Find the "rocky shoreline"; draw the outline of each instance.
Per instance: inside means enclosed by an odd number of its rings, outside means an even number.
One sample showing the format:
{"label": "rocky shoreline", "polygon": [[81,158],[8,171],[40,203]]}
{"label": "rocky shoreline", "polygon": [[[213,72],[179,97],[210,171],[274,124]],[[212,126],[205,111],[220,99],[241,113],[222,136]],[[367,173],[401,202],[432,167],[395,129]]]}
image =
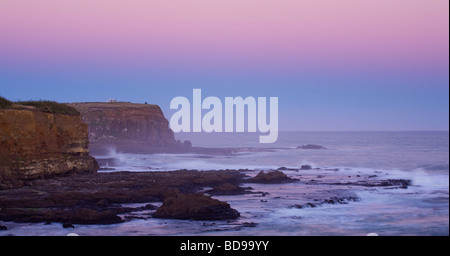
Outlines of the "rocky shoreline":
{"label": "rocky shoreline", "polygon": [[[256,190],[246,185],[256,184],[267,185],[297,182],[302,184],[306,193],[299,193],[298,203],[291,206],[296,208],[315,207],[325,204],[343,204],[353,201],[358,202],[359,198],[353,193],[355,188],[374,189],[405,189],[412,183],[408,180],[383,180],[373,175],[363,174],[355,176],[343,176],[334,170],[316,168],[306,171],[302,168],[285,170],[293,175],[287,175],[279,170],[256,171],[252,170],[217,170],[205,171],[189,170],[146,172],[120,172],[78,173],[50,178],[30,181],[20,188],[0,190],[0,220],[5,221],[25,222],[62,223],[64,227],[71,227],[75,224],[107,224],[120,223],[137,218],[155,218],[201,220],[225,220],[238,218],[241,214],[227,203],[210,197],[217,195],[228,195],[237,196],[245,194],[260,194],[262,202],[267,203],[266,192]],[[132,214],[141,211],[148,211],[147,215],[143,216]],[[144,204],[139,207],[128,207],[133,203]],[[252,177],[250,173],[258,173]]]}

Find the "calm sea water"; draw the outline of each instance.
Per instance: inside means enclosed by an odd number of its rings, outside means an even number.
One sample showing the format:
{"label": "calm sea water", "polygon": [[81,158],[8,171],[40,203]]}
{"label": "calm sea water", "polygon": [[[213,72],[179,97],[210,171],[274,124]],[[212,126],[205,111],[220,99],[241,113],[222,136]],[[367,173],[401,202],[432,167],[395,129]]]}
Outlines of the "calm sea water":
{"label": "calm sea water", "polygon": [[[246,168],[254,170],[255,175],[259,170],[274,169],[282,166],[294,168],[306,164],[321,168],[339,168],[339,173],[343,175],[359,173],[378,173],[390,178],[398,178],[411,179],[414,184],[407,189],[375,189],[360,191],[357,196],[362,200],[343,205],[326,205],[315,208],[298,209],[289,207],[301,194],[298,184],[268,185],[252,184],[256,191],[269,191],[271,198],[287,198],[280,200],[273,200],[269,203],[261,204],[261,200],[253,195],[231,196],[216,196],[241,212],[242,218],[232,222],[220,221],[215,222],[153,219],[128,221],[122,224],[104,226],[92,225],[78,225],[73,231],[80,235],[334,235],[364,235],[370,233],[376,233],[380,235],[449,235],[449,132],[280,132],[278,141],[273,144],[258,144],[258,134],[243,133],[239,134],[201,134],[189,133],[176,135],[177,139],[191,141],[194,146],[205,147],[260,148],[274,148],[270,151],[256,152],[252,150],[245,150],[235,155],[163,154],[119,154],[113,151],[109,156],[117,159],[116,171],[147,171],[189,169],[205,170]],[[69,231],[58,225],[5,223],[9,229],[0,235],[66,235]],[[308,144],[322,145],[327,150],[300,150],[295,148]]]}

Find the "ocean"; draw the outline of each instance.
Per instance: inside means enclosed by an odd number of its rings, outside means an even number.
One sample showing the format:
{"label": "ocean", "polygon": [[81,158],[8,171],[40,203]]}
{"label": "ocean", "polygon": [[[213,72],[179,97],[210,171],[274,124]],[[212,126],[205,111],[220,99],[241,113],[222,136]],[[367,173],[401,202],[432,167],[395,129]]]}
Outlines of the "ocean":
{"label": "ocean", "polygon": [[[395,235],[449,235],[449,132],[280,132],[278,142],[271,144],[259,144],[257,133],[180,133],[175,135],[178,140],[190,140],[195,147],[227,148],[236,148],[236,154],[123,154],[112,151],[107,157],[116,159],[114,166],[101,166],[108,171],[166,171],[182,169],[210,170],[231,169],[248,169],[246,173],[251,176],[262,170],[270,170],[286,167],[285,173],[290,177],[299,178],[299,182],[284,184],[250,184],[254,191],[262,191],[268,193],[264,197],[254,194],[219,196],[213,197],[227,202],[242,214],[239,219],[231,221],[204,221],[155,219],[151,218],[130,220],[120,224],[106,225],[77,225],[74,230],[63,229],[59,223],[47,225],[40,223],[6,223],[8,230],[0,233],[0,235],[65,235],[74,232],[80,235],[111,235],[115,236],[156,235],[184,235],[188,236],[209,235],[241,236],[266,235],[284,236],[363,235],[375,233],[381,236]],[[368,174],[386,179],[408,179],[413,183],[406,189],[386,189],[379,187],[357,188],[354,192],[359,199],[341,204],[324,204],[316,207],[304,208],[292,207],[311,193],[325,193],[330,185],[323,185],[320,191],[306,184],[306,178],[318,174],[313,172],[293,170],[303,165],[307,165],[324,170],[334,169],[338,171],[321,173],[321,176],[344,177],[354,177]],[[321,145],[325,149],[302,149],[297,147],[308,145]]]}

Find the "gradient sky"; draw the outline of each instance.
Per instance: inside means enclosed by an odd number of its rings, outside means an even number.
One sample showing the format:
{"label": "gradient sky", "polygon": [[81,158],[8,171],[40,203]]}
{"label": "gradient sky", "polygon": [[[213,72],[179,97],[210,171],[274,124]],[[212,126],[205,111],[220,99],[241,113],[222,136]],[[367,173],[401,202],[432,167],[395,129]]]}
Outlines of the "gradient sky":
{"label": "gradient sky", "polygon": [[350,0],[158,0],[0,0],[0,95],[13,100],[45,99],[63,102],[104,101],[108,98],[115,98],[122,101],[147,102],[160,105],[168,119],[174,111],[169,109],[170,100],[176,96],[192,97],[192,88],[201,88],[204,96],[279,97],[279,130],[449,130],[449,0],[382,0],[372,1]]}

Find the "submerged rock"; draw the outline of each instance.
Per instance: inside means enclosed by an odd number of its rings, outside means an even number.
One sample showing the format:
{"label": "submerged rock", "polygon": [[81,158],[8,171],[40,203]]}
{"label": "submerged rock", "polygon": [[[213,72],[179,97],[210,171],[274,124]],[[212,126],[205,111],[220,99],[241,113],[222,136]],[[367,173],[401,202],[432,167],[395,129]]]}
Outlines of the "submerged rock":
{"label": "submerged rock", "polygon": [[318,145],[311,144],[307,144],[307,145],[298,146],[297,149],[326,149],[325,147]]}

